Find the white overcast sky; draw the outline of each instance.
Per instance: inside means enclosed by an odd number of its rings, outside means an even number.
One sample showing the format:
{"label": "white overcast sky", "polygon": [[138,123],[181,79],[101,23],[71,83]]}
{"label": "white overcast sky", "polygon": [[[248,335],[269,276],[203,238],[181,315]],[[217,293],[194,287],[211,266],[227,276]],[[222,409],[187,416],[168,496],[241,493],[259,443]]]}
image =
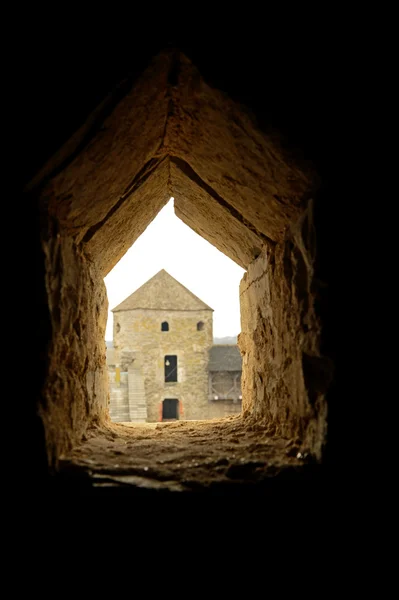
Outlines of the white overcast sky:
{"label": "white overcast sky", "polygon": [[105,338],[111,341],[113,336],[113,315],[111,310],[162,269],[166,271],[213,309],[213,332],[215,337],[235,336],[240,332],[239,283],[245,271],[177,218],[174,212],[173,200],[170,200],[133,245],[126,253],[104,280],[106,286],[109,303],[108,319]]}

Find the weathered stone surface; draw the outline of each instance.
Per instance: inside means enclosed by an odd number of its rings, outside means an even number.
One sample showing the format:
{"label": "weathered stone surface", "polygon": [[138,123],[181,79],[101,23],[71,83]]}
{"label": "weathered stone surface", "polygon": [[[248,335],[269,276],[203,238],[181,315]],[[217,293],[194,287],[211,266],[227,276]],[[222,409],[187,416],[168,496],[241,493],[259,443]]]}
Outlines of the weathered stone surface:
{"label": "weathered stone surface", "polygon": [[[172,398],[179,402],[180,412],[175,418],[194,419],[206,419],[227,416],[241,412],[240,391],[241,357],[237,346],[213,346],[213,334],[212,309],[189,290],[165,271],[161,270],[114,309],[114,336],[112,354],[107,356],[107,363],[110,368],[110,411],[113,421],[163,421],[162,407],[164,400]],[[165,382],[165,356],[171,354],[177,357],[178,378],[176,382]],[[122,385],[122,372],[130,371],[128,385]],[[116,381],[116,367],[121,369],[121,381]],[[233,394],[228,399],[224,400],[228,391]]]}
{"label": "weathered stone surface", "polygon": [[[208,397],[208,351],[213,342],[212,325],[212,311],[208,309],[198,310],[180,310],[173,312],[168,310],[135,309],[114,312],[114,343],[116,364],[120,364],[121,356],[126,351],[133,352],[139,359],[144,380],[145,396],[147,407],[147,418],[149,422],[159,421],[164,398],[177,398],[181,403],[182,413],[180,417],[186,419],[207,418],[209,412]],[[164,364],[166,355],[177,355],[178,381],[165,384]],[[161,331],[161,323],[167,318],[169,331]],[[201,320],[204,324],[203,330],[197,331],[197,324]],[[181,285],[183,294],[185,289]]]}
{"label": "weathered stone surface", "polygon": [[149,177],[144,177],[137,189],[123,202],[117,205],[103,221],[87,231],[84,240],[86,252],[95,260],[98,267],[104,276],[110,271],[142,233],[169,199],[167,189],[169,177],[169,158],[162,160],[154,170],[150,171]]}
{"label": "weathered stone surface", "polygon": [[110,402],[109,407],[110,417],[113,422],[125,422],[130,421],[129,400],[128,396],[129,392],[128,387],[128,372],[120,372],[120,378],[119,382],[116,382],[116,372],[114,369],[108,371],[109,384],[110,390]]}
{"label": "weathered stone surface", "polygon": [[62,230],[75,237],[77,242],[82,240],[90,228],[96,227],[108,220],[111,215],[117,219],[120,211],[115,211],[115,207],[129,201],[130,197],[154,170],[164,155],[163,140],[169,101],[167,83],[170,61],[170,56],[165,53],[156,58],[140,80],[133,86],[121,85],[124,95],[118,89],[106,102],[105,108],[99,107],[88,121],[45,167],[28,188],[42,186],[42,198],[47,202],[50,214],[56,215]]}
{"label": "weathered stone surface", "polygon": [[[331,369],[319,351],[320,324],[314,306],[313,271],[314,253],[309,202],[319,183],[311,169],[298,166],[280,150],[277,138],[259,130],[246,111],[217,90],[207,85],[188,59],[164,53],[157,57],[133,88],[128,87],[109,103],[105,113],[102,106],[27,188],[40,194],[40,205],[44,223],[55,223],[54,231],[45,237],[48,300],[53,332],[49,352],[49,365],[42,403],[38,408],[44,425],[50,464],[55,464],[59,456],[80,439],[89,425],[108,420],[104,337],[107,302],[102,278],[137,238],[175,189],[177,212],[191,227],[248,270],[241,287],[242,327],[239,343],[243,356],[243,405],[248,423],[258,420],[265,426],[289,436],[299,435],[319,459],[324,441],[326,417],[324,395]],[[203,360],[196,355],[195,341],[181,335],[167,347],[160,345],[159,317],[140,315],[144,328],[139,331],[154,354],[146,385],[155,398],[159,392],[157,384],[164,353],[175,354],[180,344],[192,344],[184,360]],[[204,311],[205,331],[196,331],[197,315],[187,314],[187,319],[193,319],[193,336],[209,334],[209,311]],[[118,317],[122,332],[130,326],[123,312]],[[155,408],[149,410],[149,418],[156,420]],[[119,348],[124,349],[124,340],[119,336]],[[186,414],[185,418],[196,418],[195,412]],[[178,393],[171,385],[171,397]],[[187,182],[187,198],[183,193]]]}
{"label": "weathered stone surface", "polygon": [[243,373],[242,384],[244,417],[264,423],[279,435],[301,439],[310,452],[321,458],[326,432],[326,408],[325,393],[331,377],[331,366],[328,359],[320,355],[320,325],[315,308],[316,288],[313,275],[315,252],[311,208],[307,211],[292,229],[291,238],[264,253],[250,265],[240,284],[241,328],[238,343],[243,356]]}
{"label": "weathered stone surface", "polygon": [[211,190],[207,191],[206,186],[192,171],[188,164],[183,161],[170,159],[170,173],[171,189],[174,200],[175,214],[197,233],[245,269],[249,263],[260,254],[261,250],[266,242],[245,224],[242,217],[231,212],[222,199],[217,197]]}
{"label": "weathered stone surface", "polygon": [[172,90],[173,112],[167,120],[165,144],[169,154],[188,163],[197,176],[231,207],[232,211],[241,216],[247,227],[273,241],[281,241],[291,222],[297,218],[317,185],[316,173],[309,166],[306,171],[287,159],[279,149],[276,137],[272,139],[261,132],[244,108],[237,105],[221,92],[207,85],[197,70],[186,57],[180,56],[178,83]]}
{"label": "weathered stone surface", "polygon": [[[305,170],[287,159],[279,149],[276,136],[268,137],[258,129],[244,109],[233,102],[221,92],[208,86],[188,59],[181,55],[166,52],[159,54],[132,89],[126,84],[106,102],[107,110],[101,107],[62,149],[28,188],[41,186],[41,198],[51,215],[57,218],[63,231],[85,245],[87,250],[106,275],[154,217],[175,189],[177,211],[188,224],[242,266],[246,267],[268,241],[282,241],[291,222],[297,218],[318,184],[317,177],[310,167]],[[223,225],[224,242],[218,241],[215,223]],[[208,204],[208,218],[204,212]],[[170,76],[177,75],[177,82]]]}
{"label": "weathered stone surface", "polygon": [[108,304],[104,282],[96,267],[86,259],[80,248],[69,238],[64,238],[54,230],[52,237],[43,241],[47,272],[46,281],[51,319],[52,337],[49,341],[49,361],[47,378],[38,410],[45,428],[48,457],[50,465],[56,465],[59,457],[81,439],[87,428],[95,421],[103,422],[108,420],[108,397],[107,384],[108,378],[105,360],[105,346],[104,339]]}
{"label": "weathered stone surface", "polygon": [[137,354],[134,359],[130,364],[128,370],[128,394],[129,416],[129,421],[138,422],[146,422],[147,418],[147,406],[145,394],[144,373],[143,375],[142,362]]}
{"label": "weathered stone surface", "polygon": [[[266,505],[270,508],[271,488],[281,476],[283,485],[281,498],[287,500],[287,508],[294,506],[298,510],[298,503],[304,491],[301,487],[298,493],[298,475],[306,469],[305,461],[298,456],[298,447],[286,439],[272,436],[263,428],[250,427],[237,415],[223,420],[150,424],[112,424],[100,431],[71,452],[64,462],[65,468],[83,469],[96,486],[119,483],[125,485],[159,489],[162,484],[174,491],[187,489],[206,493],[215,488],[218,498],[216,504],[221,510],[226,510],[225,500],[220,506],[220,493],[226,485],[228,494],[233,483],[265,484],[267,490],[265,500]],[[311,494],[307,494],[306,501],[317,501],[320,497],[311,486]],[[254,512],[259,505],[251,493],[251,504],[247,507]],[[197,509],[203,510],[205,498],[203,493]],[[287,487],[287,481],[291,480],[295,485]],[[164,498],[161,498],[161,507],[164,508]],[[229,528],[233,519],[229,518]],[[222,515],[219,511],[217,519]]]}

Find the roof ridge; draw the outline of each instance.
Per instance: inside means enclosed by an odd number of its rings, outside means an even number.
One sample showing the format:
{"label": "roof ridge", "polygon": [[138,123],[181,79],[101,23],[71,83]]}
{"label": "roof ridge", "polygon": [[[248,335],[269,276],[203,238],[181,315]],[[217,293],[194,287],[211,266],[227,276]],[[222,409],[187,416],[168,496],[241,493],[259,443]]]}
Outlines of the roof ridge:
{"label": "roof ridge", "polygon": [[[110,311],[117,312],[142,309],[143,310],[178,310],[182,311],[187,310],[195,311],[200,310],[208,310],[213,311],[213,309],[197,296],[183,284],[171,275],[165,269],[161,269],[128,296]],[[186,296],[190,296],[195,301],[194,308],[190,307],[190,302],[188,302],[189,307],[179,308],[173,308],[174,301],[173,300],[173,294],[166,293],[164,299],[166,306],[156,306],[158,300],[156,292],[154,296],[154,288],[150,290],[151,283],[158,278],[165,281],[158,284],[161,286],[166,285],[165,291],[167,291],[168,281],[169,280],[183,289]],[[147,299],[145,295],[146,292],[145,287],[149,289]],[[177,305],[181,304],[182,297],[177,301]],[[135,301],[139,303],[139,306],[134,306]],[[175,297],[179,298],[177,292]],[[195,307],[195,303],[200,305]],[[183,297],[183,306],[184,304],[184,295]],[[167,304],[173,304],[169,307]]]}

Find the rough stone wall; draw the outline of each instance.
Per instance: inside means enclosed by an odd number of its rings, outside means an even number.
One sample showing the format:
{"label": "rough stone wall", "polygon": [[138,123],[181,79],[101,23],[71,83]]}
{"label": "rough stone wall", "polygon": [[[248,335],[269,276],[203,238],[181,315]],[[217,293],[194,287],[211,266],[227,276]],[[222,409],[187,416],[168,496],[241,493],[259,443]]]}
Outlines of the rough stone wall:
{"label": "rough stone wall", "polygon": [[172,88],[171,95],[174,109],[168,117],[165,138],[165,144],[171,157],[171,187],[177,214],[183,221],[244,268],[254,259],[269,241],[280,242],[285,238],[287,227],[300,216],[302,209],[318,184],[315,171],[309,163],[299,165],[282,151],[278,136],[266,135],[258,129],[256,122],[245,108],[238,105],[220,91],[208,85],[188,59],[181,55],[179,62],[179,85]]}
{"label": "rough stone wall", "polygon": [[113,422],[123,422],[130,421],[128,386],[128,372],[120,372],[120,381],[116,383],[116,370],[113,368],[109,368],[108,372],[109,380],[110,398],[109,409],[110,417]]}
{"label": "rough stone wall", "polygon": [[[166,53],[153,61],[143,76],[135,81],[134,87],[129,80],[121,83],[120,89],[116,89],[97,107],[86,121],[33,179],[28,187],[42,186],[41,194],[50,214],[58,219],[61,230],[85,245],[86,252],[90,253],[105,276],[140,235],[170,197],[167,191],[169,172],[169,166],[162,148],[166,117],[169,103],[167,82],[170,58]],[[129,232],[127,237],[122,231]]]}
{"label": "rough stone wall", "polygon": [[[120,371],[120,381],[116,382],[116,368],[110,365],[108,369],[110,393],[110,400],[109,407],[110,417],[113,422],[125,422],[135,420],[143,423],[149,419],[143,418],[139,419],[135,418],[134,411],[131,411],[129,405],[129,394],[131,394],[128,377],[128,372]],[[201,412],[197,411],[197,419],[208,419],[221,418],[232,415],[241,413],[242,405],[240,400],[235,402],[222,400],[212,401],[208,400],[207,404],[201,401]],[[180,418],[186,418],[184,414]],[[206,376],[210,377],[208,371]],[[201,387],[200,394],[203,391]],[[160,417],[159,413],[157,421]]]}
{"label": "rough stone wall", "polygon": [[79,441],[89,425],[95,422],[101,422],[108,419],[108,396],[106,356],[104,337],[106,325],[108,303],[105,286],[101,275],[93,264],[87,260],[81,250],[72,239],[60,236],[55,230],[43,242],[46,265],[46,281],[52,332],[49,348],[48,372],[38,411],[44,426],[49,464],[56,467],[58,457],[71,448],[73,444]]}
{"label": "rough stone wall", "polygon": [[85,245],[85,249],[106,275],[145,229],[171,195],[175,196],[176,212],[187,224],[245,268],[269,241],[281,242],[285,237],[287,227],[296,219],[319,183],[314,168],[307,164],[298,165],[293,158],[284,154],[277,135],[264,135],[246,110],[220,91],[206,84],[193,64],[183,54],[165,51],[156,56],[143,74],[134,83],[129,80],[99,105],[85,123],[31,181],[28,190],[41,186],[41,196],[52,216],[57,218],[63,231]]}
{"label": "rough stone wall", "polygon": [[329,360],[319,354],[320,327],[315,308],[317,297],[317,284],[313,275],[315,252],[315,244],[311,210],[311,205],[292,230],[290,238],[264,252],[250,265],[240,284],[241,316],[241,331],[238,342],[243,358],[243,375],[242,380],[244,417],[261,422],[280,435],[298,438],[317,458],[321,458],[326,432],[326,411],[325,392],[331,377],[332,368]]}
{"label": "rough stone wall", "polygon": [[[310,219],[299,217],[320,183],[313,169],[303,168],[281,150],[276,136],[265,135],[239,105],[206,84],[187,58],[177,60],[168,54],[159,55],[139,80],[117,93],[110,105],[99,107],[26,188],[27,193],[40,194],[40,213],[57,222],[60,229],[45,235],[46,277],[52,332],[50,340],[48,374],[38,410],[44,426],[50,463],[83,435],[87,426],[106,417],[107,397],[104,336],[107,303],[103,278],[156,215],[176,189],[175,209],[184,221],[249,271],[241,284],[242,333],[238,342],[243,355],[243,393],[246,418],[263,420],[266,425],[287,436],[299,435],[319,457],[324,438],[326,409],[323,397],[331,367],[318,351],[319,328],[314,307],[313,273],[313,251],[304,232]],[[159,322],[154,332],[142,331],[149,354],[146,394],[154,401],[148,418],[157,421],[161,398],[174,396],[183,399],[184,418],[197,418],[196,390],[203,387],[207,399],[206,355],[195,343],[203,334],[194,327],[174,342],[172,333],[161,333]],[[179,355],[179,383],[166,389],[163,383],[163,356],[170,353]],[[187,382],[185,364],[198,365],[198,378]],[[163,336],[171,342],[161,348],[155,335]],[[189,186],[184,202],[180,191]],[[175,349],[186,346],[182,356]],[[207,323],[209,314],[200,319]]]}
{"label": "rough stone wall", "polygon": [[219,401],[209,402],[208,407],[208,419],[222,418],[233,415],[241,413],[242,407],[240,402],[234,403],[235,402]]}
{"label": "rough stone wall", "polygon": [[[208,310],[196,311],[163,311],[138,309],[130,311],[122,311],[114,313],[114,345],[117,365],[123,351],[130,351],[139,354],[144,378],[148,422],[157,422],[160,418],[160,408],[164,398],[176,398],[181,401],[183,408],[182,419],[199,419],[208,418],[208,351],[213,342],[212,323],[212,312]],[[177,355],[178,367],[178,379],[177,383],[164,381],[164,355]],[[169,331],[161,331],[161,324],[164,320],[169,323]],[[197,324],[200,320],[205,324],[202,331],[197,331]]]}

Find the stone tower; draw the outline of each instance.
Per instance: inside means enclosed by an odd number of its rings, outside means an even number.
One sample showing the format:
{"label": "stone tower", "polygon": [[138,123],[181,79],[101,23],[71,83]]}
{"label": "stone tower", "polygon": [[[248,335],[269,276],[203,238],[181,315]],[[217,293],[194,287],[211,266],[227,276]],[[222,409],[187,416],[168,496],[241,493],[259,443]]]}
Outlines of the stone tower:
{"label": "stone tower", "polygon": [[208,418],[208,369],[209,353],[213,340],[213,310],[165,271],[161,270],[113,310],[114,316],[113,332],[116,372],[120,389],[118,393],[111,381],[111,417],[115,420],[147,421],[152,422],[177,418],[192,419]]}

